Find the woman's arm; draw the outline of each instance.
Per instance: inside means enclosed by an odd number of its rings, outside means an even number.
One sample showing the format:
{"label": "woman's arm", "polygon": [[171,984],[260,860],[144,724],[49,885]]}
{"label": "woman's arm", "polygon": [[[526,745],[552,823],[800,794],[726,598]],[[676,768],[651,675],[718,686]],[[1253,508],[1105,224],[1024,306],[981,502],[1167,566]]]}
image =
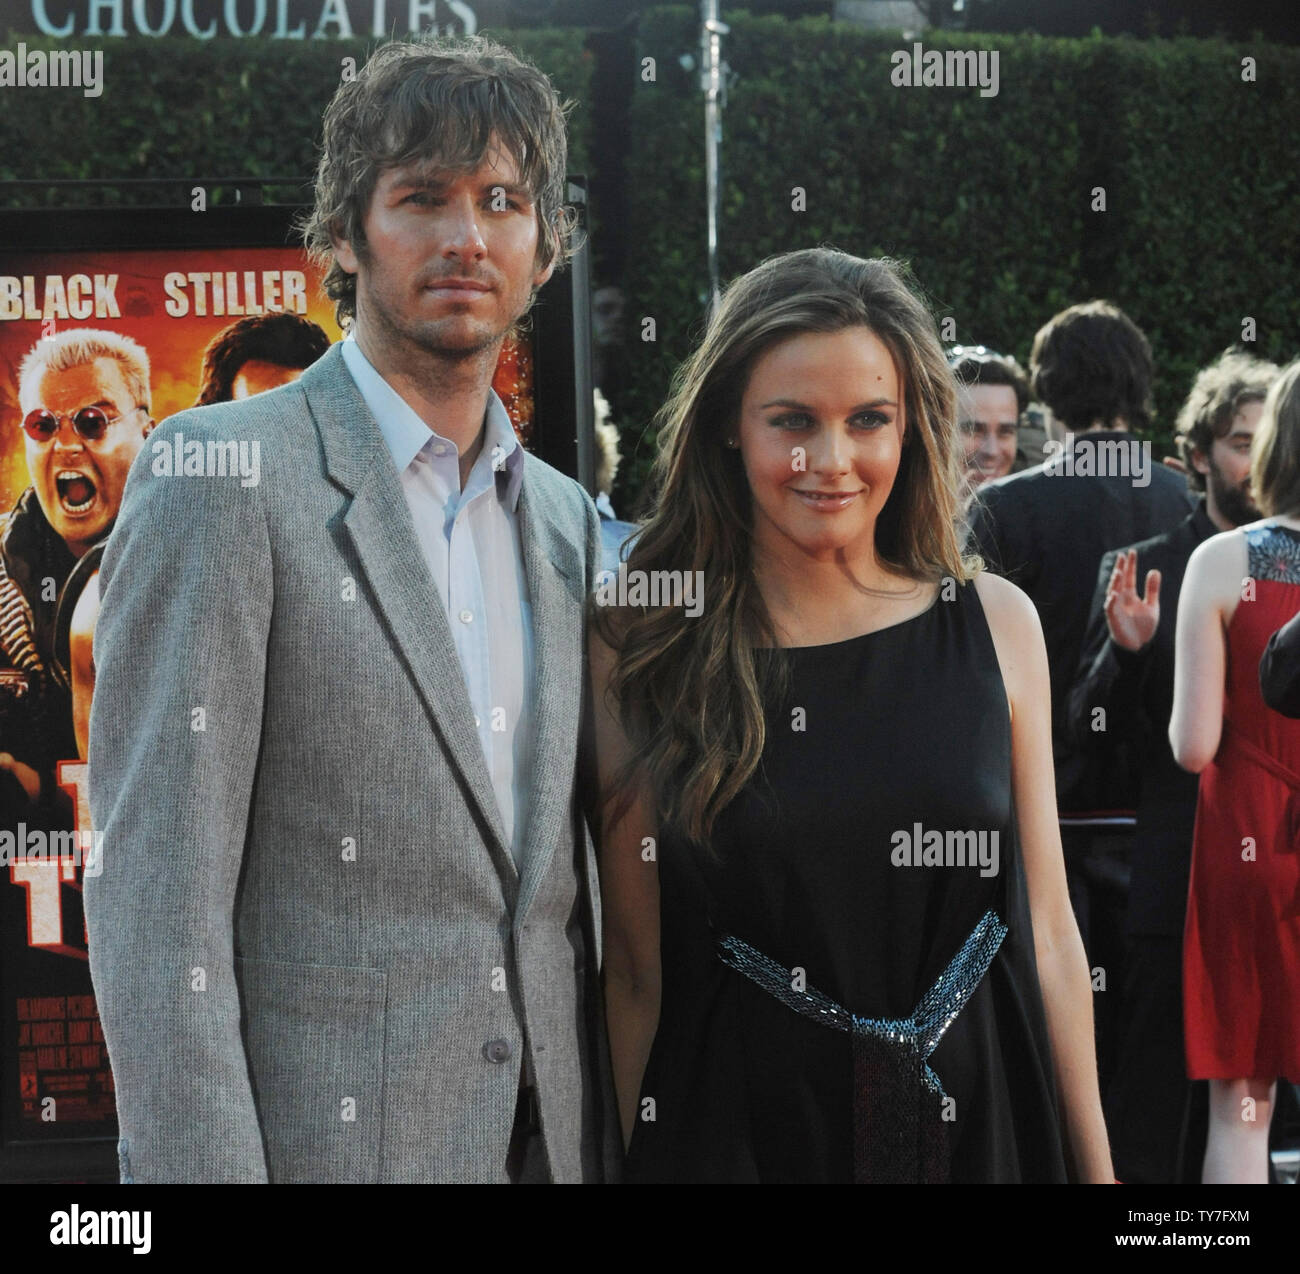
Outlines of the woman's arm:
{"label": "woman's arm", "polygon": [[657,827],[648,783],[643,780],[616,799],[611,793],[612,780],[632,752],[607,694],[614,654],[594,630],[589,633],[592,705],[595,722],[595,765],[599,790],[597,825],[592,828],[597,845],[603,921],[603,978],[611,1061],[625,1145],[630,1143],[644,1071],[658,1025],[660,1002],[659,897],[657,862]]}
{"label": "woman's arm", "polygon": [[1011,720],[1013,793],[1026,876],[1038,971],[1067,1146],[1077,1181],[1110,1184],[1114,1179],[1097,1080],[1091,982],[1086,957],[1068,895],[1056,805],[1051,739],[1049,670],[1041,626],[1034,605],[1020,589],[1005,580],[982,571],[975,582],[987,616],[1008,697]]}
{"label": "woman's arm", "polygon": [[1173,706],[1168,737],[1175,761],[1189,772],[1198,773],[1215,757],[1221,740],[1226,679],[1226,628],[1248,566],[1248,549],[1239,532],[1216,535],[1199,546],[1190,557],[1179,601],[1175,639],[1175,669]]}

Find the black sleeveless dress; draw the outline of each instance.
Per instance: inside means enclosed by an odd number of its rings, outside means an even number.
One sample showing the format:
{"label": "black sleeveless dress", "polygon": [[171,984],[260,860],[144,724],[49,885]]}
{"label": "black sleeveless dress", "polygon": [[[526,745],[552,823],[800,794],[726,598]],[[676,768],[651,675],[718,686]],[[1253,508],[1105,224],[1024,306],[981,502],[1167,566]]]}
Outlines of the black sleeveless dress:
{"label": "black sleeveless dress", "polygon": [[661,903],[662,1006],[627,1162],[631,1182],[1054,1182],[1066,1179],[1049,1048],[1012,800],[1010,716],[997,658],[975,585],[947,585],[928,610],[900,624],[837,643],[761,654],[792,663],[788,701],[769,709],[767,742],[759,774],[718,818],[709,847],[694,847],[670,825],[661,830],[658,848]]}

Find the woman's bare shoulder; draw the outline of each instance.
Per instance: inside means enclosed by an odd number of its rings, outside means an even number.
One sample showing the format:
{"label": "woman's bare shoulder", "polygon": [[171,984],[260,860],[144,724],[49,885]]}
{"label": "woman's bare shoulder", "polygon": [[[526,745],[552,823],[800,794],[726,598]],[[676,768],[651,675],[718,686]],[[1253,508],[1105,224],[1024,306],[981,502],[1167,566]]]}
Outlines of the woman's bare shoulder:
{"label": "woman's bare shoulder", "polygon": [[1193,601],[1213,600],[1223,604],[1231,604],[1238,595],[1249,568],[1249,548],[1245,532],[1260,524],[1221,532],[1202,542],[1193,552],[1189,560],[1182,591]]}
{"label": "woman's bare shoulder", "polygon": [[971,582],[975,588],[995,640],[1002,634],[1011,637],[1027,632],[1041,634],[1041,626],[1036,608],[1027,594],[1014,583],[987,570],[980,570]]}

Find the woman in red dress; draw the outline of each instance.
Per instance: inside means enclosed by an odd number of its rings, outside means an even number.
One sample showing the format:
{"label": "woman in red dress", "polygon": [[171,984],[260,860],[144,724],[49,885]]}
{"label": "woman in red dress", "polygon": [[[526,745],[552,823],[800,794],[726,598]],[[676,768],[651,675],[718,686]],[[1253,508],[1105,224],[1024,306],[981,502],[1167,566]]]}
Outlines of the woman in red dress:
{"label": "woman in red dress", "polygon": [[1203,1182],[1267,1182],[1268,1136],[1278,1076],[1300,1082],[1300,758],[1300,724],[1266,707],[1260,694],[1259,662],[1270,636],[1300,610],[1300,362],[1287,369],[1271,388],[1253,446],[1251,487],[1264,520],[1210,538],[1195,551],[1189,563],[1178,610],[1174,704],[1169,736],[1176,761],[1200,777],[1184,953],[1185,1036],[1189,1078],[1211,1080],[1210,1126],[1202,1177]]}

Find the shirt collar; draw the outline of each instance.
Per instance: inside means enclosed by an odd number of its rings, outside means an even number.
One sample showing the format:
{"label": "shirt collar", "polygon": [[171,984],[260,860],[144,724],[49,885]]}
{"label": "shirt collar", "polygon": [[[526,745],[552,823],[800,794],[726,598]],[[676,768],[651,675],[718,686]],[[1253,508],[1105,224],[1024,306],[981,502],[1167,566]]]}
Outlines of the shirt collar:
{"label": "shirt collar", "polygon": [[[489,391],[483,446],[475,466],[486,463],[498,474],[498,487],[504,480],[504,498],[512,513],[517,507],[524,469],[524,450],[520,444],[507,410],[496,393]],[[498,460],[493,457],[494,449],[499,447]]]}
{"label": "shirt collar", "polygon": [[[342,356],[367,406],[375,418],[398,473],[404,473],[423,448],[435,439],[454,445],[429,428],[408,403],[387,382],[368,359],[350,333],[341,343]],[[486,464],[505,478],[504,499],[512,511],[516,510],[523,476],[524,454],[506,409],[494,391],[489,390],[483,446],[474,468]],[[493,465],[493,447],[499,447],[500,465]]]}
{"label": "shirt collar", "polygon": [[1192,514],[1192,521],[1200,533],[1202,539],[1219,532],[1219,529],[1209,517],[1208,513],[1207,498],[1201,493]]}

